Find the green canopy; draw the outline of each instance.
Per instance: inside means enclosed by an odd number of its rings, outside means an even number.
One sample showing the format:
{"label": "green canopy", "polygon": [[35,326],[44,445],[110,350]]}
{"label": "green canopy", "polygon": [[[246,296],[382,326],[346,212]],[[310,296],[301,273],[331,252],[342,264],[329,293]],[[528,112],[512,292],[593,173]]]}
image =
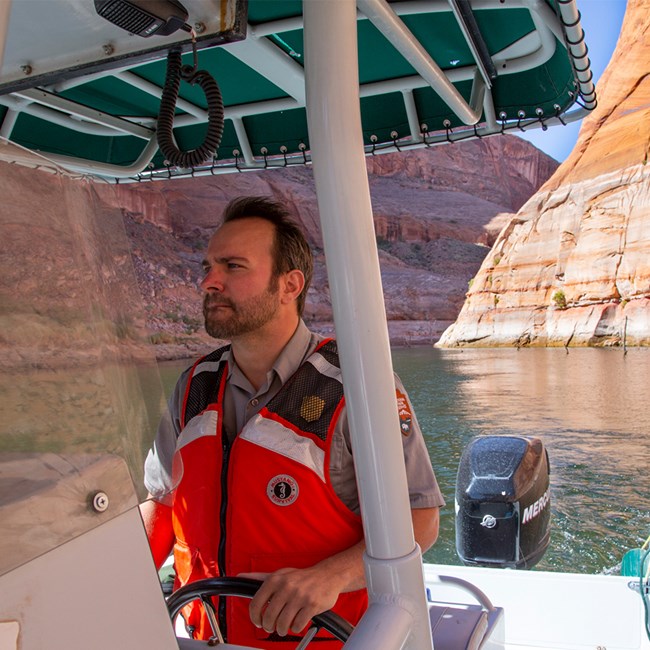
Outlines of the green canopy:
{"label": "green canopy", "polygon": [[[417,0],[393,2],[366,0],[358,2],[358,63],[363,134],[367,152],[431,144],[562,122],[576,102],[587,109],[595,107],[595,96],[578,13],[572,0],[473,0]],[[184,31],[173,37],[153,36],[147,39],[128,34],[96,14],[85,15],[82,27],[74,27],[74,0],[14,0],[4,64],[0,78],[0,136],[84,171],[84,161],[92,161],[87,170],[110,177],[148,177],[162,171],[170,176],[194,171],[170,166],[153,142],[166,72],[166,49],[175,43],[184,49],[183,63],[192,64],[191,42]],[[219,84],[225,109],[223,134],[218,153],[202,167],[215,172],[307,162],[310,148],[305,107],[302,2],[298,0],[223,0],[232,20],[226,26],[223,19],[212,33],[198,34],[198,68],[207,70]],[[44,62],[21,63],[21,20],[35,17],[35,12],[48,12],[56,7],[56,16],[44,16],[42,35],[29,32],[34,40],[51,43],[57,53],[83,29],[104,29],[103,56],[97,57],[98,42],[91,57],[81,45],[78,59],[50,71]],[[182,81],[177,104],[174,135],[180,149],[198,148],[205,136],[208,107],[203,89]],[[134,52],[110,57],[120,35],[127,36]],[[457,93],[458,101],[449,103],[448,93]],[[331,34],[332,48],[336,48],[337,34]],[[45,62],[56,58],[44,52]]]}

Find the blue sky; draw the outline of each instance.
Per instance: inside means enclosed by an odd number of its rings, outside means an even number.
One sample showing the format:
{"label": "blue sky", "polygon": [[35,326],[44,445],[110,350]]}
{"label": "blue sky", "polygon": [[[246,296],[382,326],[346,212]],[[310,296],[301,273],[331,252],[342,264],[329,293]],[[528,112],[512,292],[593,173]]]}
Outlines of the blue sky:
{"label": "blue sky", "polygon": [[[595,81],[597,82],[608,63],[615,48],[620,31],[626,6],[626,0],[576,0],[582,18],[581,23],[584,30]],[[552,157],[561,162],[566,158],[573,148],[576,142],[581,122],[575,122],[566,126],[561,125],[549,128],[545,133],[540,128],[519,135],[529,141]]]}

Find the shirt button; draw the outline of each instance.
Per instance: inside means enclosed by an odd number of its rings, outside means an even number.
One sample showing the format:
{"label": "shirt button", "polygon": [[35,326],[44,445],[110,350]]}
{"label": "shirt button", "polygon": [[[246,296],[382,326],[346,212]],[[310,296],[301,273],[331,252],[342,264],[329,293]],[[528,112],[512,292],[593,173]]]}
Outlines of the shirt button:
{"label": "shirt button", "polygon": [[259,400],[256,398],[255,398],[250,401],[250,405],[254,407],[258,405],[259,404]]}

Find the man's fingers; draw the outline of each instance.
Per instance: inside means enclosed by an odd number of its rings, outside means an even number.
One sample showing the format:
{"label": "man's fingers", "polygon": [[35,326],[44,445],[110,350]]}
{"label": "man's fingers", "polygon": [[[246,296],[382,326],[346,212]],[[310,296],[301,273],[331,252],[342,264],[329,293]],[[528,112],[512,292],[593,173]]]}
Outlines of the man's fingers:
{"label": "man's fingers", "polygon": [[287,634],[293,615],[288,606],[281,597],[275,596],[270,600],[265,609],[262,616],[263,625],[262,626],[265,631],[271,633],[275,631],[283,637]]}
{"label": "man's fingers", "polygon": [[[284,592],[283,595],[286,599],[284,606],[280,612],[275,623],[275,630],[284,637],[290,631],[297,634],[302,632],[310,622],[313,616],[320,614],[322,610],[309,594],[301,592],[300,589],[294,588],[293,592]],[[275,595],[272,602],[276,597]]]}
{"label": "man's fingers", "polygon": [[[262,585],[248,607],[252,623],[270,633],[276,632],[283,637],[291,631],[298,634],[303,631],[313,616],[329,609],[334,605],[339,592],[322,580],[321,576],[313,576],[314,572],[309,570],[282,569],[274,573],[267,575]],[[246,577],[257,577],[261,574],[246,574]]]}
{"label": "man's fingers", "polygon": [[268,606],[263,615],[264,623],[264,629],[269,632],[274,630],[281,636],[286,636],[290,631],[297,634],[301,633],[309,623],[313,614],[310,614],[308,609],[303,607],[296,610],[296,603],[292,602],[286,602],[280,611],[276,613],[277,609],[272,607],[274,600],[279,600],[279,598],[273,598]]}
{"label": "man's fingers", "polygon": [[317,615],[317,613],[310,614],[304,607],[297,614],[294,618],[290,626],[291,631],[295,633],[299,633],[303,631],[310,622],[313,616]]}
{"label": "man's fingers", "polygon": [[263,602],[261,613],[261,621],[263,629],[268,632],[275,631],[282,636],[286,635],[296,613],[295,588],[287,577],[286,571],[280,570],[267,578],[257,594]]}
{"label": "man's fingers", "polygon": [[[254,624],[270,633],[275,632],[283,636],[296,627],[294,620],[303,605],[303,601],[295,584],[288,577],[286,571],[282,570],[267,577],[250,604],[249,609],[251,619]],[[303,624],[298,631],[304,629]]]}
{"label": "man's fingers", "polygon": [[269,583],[264,582],[256,594],[251,600],[249,606],[249,612],[251,620],[256,627],[263,627],[263,615],[273,594],[273,588]]}

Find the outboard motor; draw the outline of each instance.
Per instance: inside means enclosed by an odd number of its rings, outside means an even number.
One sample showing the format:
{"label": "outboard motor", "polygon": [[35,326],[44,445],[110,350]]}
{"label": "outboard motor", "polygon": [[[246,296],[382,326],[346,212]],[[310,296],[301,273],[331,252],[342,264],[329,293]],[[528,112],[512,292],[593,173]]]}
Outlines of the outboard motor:
{"label": "outboard motor", "polygon": [[456,546],[459,557],[467,565],[524,569],[532,567],[541,559],[550,542],[550,517],[549,462],[547,453],[540,439],[515,436],[482,436],[471,441],[461,456],[456,483]]}

